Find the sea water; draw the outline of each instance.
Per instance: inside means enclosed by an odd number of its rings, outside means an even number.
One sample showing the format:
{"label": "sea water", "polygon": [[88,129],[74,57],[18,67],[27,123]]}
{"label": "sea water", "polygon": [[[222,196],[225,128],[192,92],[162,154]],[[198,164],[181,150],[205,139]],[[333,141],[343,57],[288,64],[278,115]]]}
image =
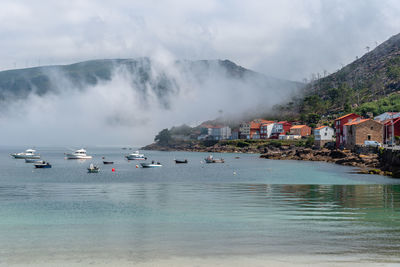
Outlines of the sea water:
{"label": "sea water", "polygon": [[[88,154],[93,155],[93,160],[65,160],[66,148],[37,148],[43,159],[52,163],[52,169],[35,169],[33,165],[10,157],[8,153],[24,151],[22,147],[0,147],[0,266],[85,266],[89,265],[120,266],[140,265],[147,266],[212,266],[216,265],[237,266],[337,265],[351,265],[400,264],[400,181],[383,176],[354,174],[354,168],[319,162],[261,160],[257,154],[214,154],[215,158],[224,157],[225,164],[205,164],[204,159],[209,153],[169,152],[144,151],[149,161],[153,160],[164,164],[161,168],[144,169],[137,166],[141,161],[127,161],[123,156],[133,151],[116,148],[88,147]],[[86,173],[90,163],[99,164],[100,173]],[[175,159],[188,159],[188,164],[175,164]],[[114,161],[114,165],[102,165],[102,156],[108,161]]]}

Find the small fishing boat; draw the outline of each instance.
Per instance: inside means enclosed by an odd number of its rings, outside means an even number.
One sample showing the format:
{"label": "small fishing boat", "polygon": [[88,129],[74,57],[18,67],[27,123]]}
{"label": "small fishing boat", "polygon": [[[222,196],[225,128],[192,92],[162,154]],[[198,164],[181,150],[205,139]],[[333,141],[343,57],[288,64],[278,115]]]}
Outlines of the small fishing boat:
{"label": "small fishing boat", "polygon": [[187,159],[183,160],[179,160],[175,159],[175,163],[177,164],[181,164],[188,163],[188,160]]}
{"label": "small fishing boat", "polygon": [[112,161],[103,161],[103,164],[106,164],[104,165],[109,164],[114,164],[114,162]]}
{"label": "small fishing boat", "polygon": [[82,149],[77,150],[73,153],[66,153],[67,160],[68,159],[90,159],[93,157],[86,154],[87,153],[85,149],[82,148]]}
{"label": "small fishing boat", "polygon": [[142,168],[149,168],[162,167],[162,164],[159,162],[155,163],[153,160],[152,163],[141,163]]}
{"label": "small fishing boat", "polygon": [[221,159],[214,159],[212,155],[210,155],[204,159],[206,163],[224,163],[224,159],[220,158]]}
{"label": "small fishing boat", "polygon": [[25,159],[25,163],[44,163],[44,161],[39,159]]}
{"label": "small fishing boat", "polygon": [[17,159],[40,159],[40,154],[35,154],[36,150],[32,149],[28,149],[24,152],[16,153],[9,154],[13,157]]}
{"label": "small fishing boat", "polygon": [[35,168],[51,168],[52,166],[50,163],[42,161],[44,162],[40,163],[36,163],[34,164]]}
{"label": "small fishing boat", "polygon": [[98,173],[99,171],[99,167],[92,164],[91,165],[90,163],[89,168],[87,168],[89,174],[90,173]]}
{"label": "small fishing boat", "polygon": [[139,151],[135,151],[135,152],[125,156],[128,160],[144,160],[148,159],[143,155],[145,154],[140,154]]}

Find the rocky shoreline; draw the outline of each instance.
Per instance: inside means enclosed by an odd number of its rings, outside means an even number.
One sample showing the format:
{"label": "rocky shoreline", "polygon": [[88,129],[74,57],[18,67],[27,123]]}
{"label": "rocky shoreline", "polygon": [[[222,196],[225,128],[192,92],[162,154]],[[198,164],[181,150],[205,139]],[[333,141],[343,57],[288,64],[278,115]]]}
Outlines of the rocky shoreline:
{"label": "rocky shoreline", "polygon": [[374,153],[366,154],[359,154],[347,150],[329,149],[319,149],[303,147],[298,147],[294,145],[281,145],[277,146],[276,143],[266,144],[257,144],[252,146],[242,147],[233,146],[222,142],[218,142],[210,146],[205,146],[198,142],[181,142],[167,145],[162,145],[155,143],[147,146],[141,149],[147,150],[170,151],[204,152],[215,153],[259,153],[261,158],[276,160],[292,160],[315,161],[320,161],[333,163],[346,166],[350,166],[360,168],[356,173],[369,174],[377,174],[381,175],[392,176],[392,173],[386,168],[381,169],[382,165],[379,155]]}

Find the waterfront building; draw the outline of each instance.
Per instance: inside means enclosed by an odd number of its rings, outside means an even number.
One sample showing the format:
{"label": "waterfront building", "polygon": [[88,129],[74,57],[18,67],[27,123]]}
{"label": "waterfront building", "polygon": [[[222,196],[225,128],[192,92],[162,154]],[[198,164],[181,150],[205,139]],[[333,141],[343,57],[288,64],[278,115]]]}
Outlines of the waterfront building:
{"label": "waterfront building", "polygon": [[314,131],[314,145],[321,148],[322,146],[323,148],[325,144],[334,140],[334,134],[335,136],[334,130],[332,127],[326,126],[320,126],[322,127],[315,128]]}
{"label": "waterfront building", "polygon": [[389,119],[383,122],[384,124],[384,140],[383,140],[385,144],[395,144],[395,137],[399,137],[400,135],[400,116],[399,118],[393,119]]}
{"label": "waterfront building", "polygon": [[353,149],[356,145],[363,146],[365,141],[376,141],[382,144],[383,140],[383,131],[384,125],[377,121],[370,119],[363,119],[359,118],[344,124],[344,126],[345,144],[344,144],[347,149]]}
{"label": "waterfront building", "polygon": [[354,113],[350,113],[350,114],[345,115],[336,119],[335,121],[336,141],[336,146],[337,148],[344,147],[345,141],[345,136],[343,131],[344,125],[350,121],[354,120],[358,118],[361,118],[361,116]]}
{"label": "waterfront building", "polygon": [[295,125],[290,128],[290,135],[298,135],[302,137],[305,137],[311,135],[311,127],[310,127],[306,125]]}
{"label": "waterfront building", "polygon": [[268,138],[274,139],[278,139],[280,135],[286,135],[287,132],[290,132],[290,128],[292,127],[292,123],[285,121],[281,121],[273,124],[275,125],[273,126],[271,136]]}
{"label": "waterfront building", "polygon": [[263,139],[267,139],[271,137],[273,129],[275,125],[275,123],[273,122],[269,123],[262,123],[260,127],[260,138]]}

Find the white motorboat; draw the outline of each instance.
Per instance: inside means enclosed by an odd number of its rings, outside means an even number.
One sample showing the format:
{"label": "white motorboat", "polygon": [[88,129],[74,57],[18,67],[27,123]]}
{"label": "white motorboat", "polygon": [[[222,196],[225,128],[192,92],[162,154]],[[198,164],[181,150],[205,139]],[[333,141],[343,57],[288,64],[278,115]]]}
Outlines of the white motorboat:
{"label": "white motorboat", "polygon": [[128,160],[144,160],[148,159],[143,155],[145,154],[140,154],[139,151],[135,151],[135,152],[125,156]]}
{"label": "white motorboat", "polygon": [[210,155],[204,159],[206,163],[224,163],[224,159],[220,158],[222,159],[216,159],[212,157],[214,156]]}
{"label": "white motorboat", "polygon": [[40,159],[40,154],[35,154],[36,150],[30,149],[28,149],[24,152],[16,153],[12,153],[11,156],[17,159]]}
{"label": "white motorboat", "polygon": [[151,163],[140,163],[143,169],[144,168],[149,168],[162,167],[162,164],[158,162],[156,164],[154,161]]}
{"label": "white motorboat", "polygon": [[77,150],[73,153],[66,153],[66,158],[69,159],[90,159],[93,157],[86,154],[86,150],[82,148],[82,149]]}

